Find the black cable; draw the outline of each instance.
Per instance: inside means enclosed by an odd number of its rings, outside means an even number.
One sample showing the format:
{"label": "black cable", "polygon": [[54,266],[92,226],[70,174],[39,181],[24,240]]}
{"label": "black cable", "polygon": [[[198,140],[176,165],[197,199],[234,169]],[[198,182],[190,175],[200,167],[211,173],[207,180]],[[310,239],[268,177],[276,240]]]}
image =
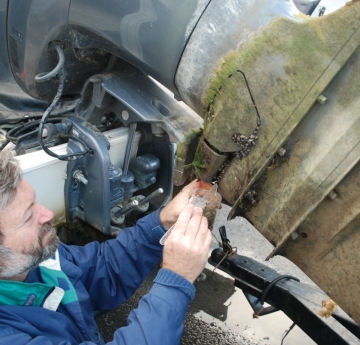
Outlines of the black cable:
{"label": "black cable", "polygon": [[6,140],[1,144],[0,149],[0,153],[7,145],[8,144],[11,142],[9,140]]}
{"label": "black cable", "polygon": [[29,122],[31,123],[22,124],[15,127],[9,130],[6,134],[6,139],[10,141],[15,144],[16,144],[18,137],[25,132],[26,132],[30,129],[36,126],[38,126],[39,122]]}
{"label": "black cable", "polygon": [[[6,118],[0,119],[0,125],[13,125],[21,122],[40,119],[44,115],[37,114],[33,114],[35,115],[26,115],[21,117],[15,118]],[[71,107],[62,110],[58,110],[55,114],[49,116],[54,117],[59,117],[63,116],[65,118],[66,118],[66,114],[65,117],[64,114],[71,112],[76,106],[76,104]],[[70,102],[73,101],[77,101],[77,99],[71,99]]]}
{"label": "black cable", "polygon": [[55,43],[54,42],[51,46],[52,49],[55,49],[58,55],[59,59],[57,66],[50,72],[48,73],[41,73],[35,76],[35,81],[38,82],[44,82],[49,80],[56,76],[56,75],[60,73],[61,69],[62,71],[64,66],[65,61],[65,57],[63,51],[61,47]]}
{"label": "black cable", "polygon": [[41,118],[43,116],[41,115],[35,115],[31,116],[24,116],[20,118],[10,119],[1,119],[0,121],[0,125],[11,125],[16,124],[20,122],[37,118]]}
{"label": "black cable", "polygon": [[[53,76],[57,74],[59,75],[59,85],[57,93],[49,107],[46,110],[43,115],[39,124],[38,133],[38,140],[42,148],[47,154],[60,160],[68,161],[83,157],[92,152],[92,151],[88,149],[85,151],[80,152],[66,155],[58,155],[53,152],[47,148],[44,144],[42,139],[43,135],[43,129],[47,119],[53,109],[61,98],[64,87],[65,81],[65,72],[63,67],[64,65],[63,61],[60,70],[58,70],[58,66],[61,64],[59,60],[59,63],[55,69],[43,77],[48,77],[49,75]],[[62,50],[59,46],[55,45],[54,47],[58,53],[60,61],[64,55],[63,56]],[[82,141],[77,138],[72,137],[82,143],[84,145]],[[55,74],[53,72],[57,70]],[[61,53],[58,52],[61,51]]]}
{"label": "black cable", "polygon": [[281,345],[283,345],[284,340],[286,337],[295,326],[296,325],[295,322],[290,326],[291,327],[287,330],[286,330],[283,336],[281,343]]}
{"label": "black cable", "polygon": [[281,280],[286,279],[290,279],[294,280],[298,282],[300,282],[301,281],[297,278],[290,275],[282,275],[276,278],[272,281],[269,284],[263,292],[260,299],[260,304],[264,304],[266,297],[271,288],[278,282]]}
{"label": "black cable", "polygon": [[[32,121],[28,123],[18,125],[11,129],[6,133],[6,139],[10,141],[15,144],[21,135],[26,133],[30,129],[34,127],[38,127],[40,122],[40,120],[35,120],[37,121]],[[65,118],[57,117],[52,117],[51,119],[47,120],[47,124],[48,122],[55,123],[60,122]],[[32,131],[33,132],[37,132],[39,128],[35,128],[37,129]]]}

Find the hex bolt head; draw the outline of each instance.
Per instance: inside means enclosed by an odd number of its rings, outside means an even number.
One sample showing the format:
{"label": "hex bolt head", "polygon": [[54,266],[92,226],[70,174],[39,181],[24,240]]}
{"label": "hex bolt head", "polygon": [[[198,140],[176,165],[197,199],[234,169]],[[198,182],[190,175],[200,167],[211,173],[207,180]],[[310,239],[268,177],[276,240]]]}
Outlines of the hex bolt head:
{"label": "hex bolt head", "polygon": [[322,105],[323,104],[326,102],[327,99],[328,98],[323,95],[321,95],[317,98],[317,102]]}
{"label": "hex bolt head", "polygon": [[329,198],[333,200],[337,197],[337,193],[335,191],[331,191],[328,195]]}
{"label": "hex bolt head", "polygon": [[295,231],[290,234],[292,235],[290,235],[293,240],[296,240],[298,237],[299,236],[297,232]]}

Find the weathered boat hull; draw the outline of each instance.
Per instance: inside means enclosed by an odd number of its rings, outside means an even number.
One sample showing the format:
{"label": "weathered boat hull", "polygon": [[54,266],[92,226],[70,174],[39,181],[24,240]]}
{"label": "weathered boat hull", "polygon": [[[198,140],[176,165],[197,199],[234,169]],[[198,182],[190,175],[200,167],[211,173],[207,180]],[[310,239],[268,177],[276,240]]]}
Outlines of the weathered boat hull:
{"label": "weathered boat hull", "polygon": [[[296,264],[360,324],[360,314],[356,298],[360,284],[360,254],[357,249],[360,244],[360,101],[358,96],[360,83],[360,2],[354,2],[327,16],[311,18],[298,14],[279,15],[269,19],[267,23],[249,36],[215,62],[206,75],[192,79],[192,88],[198,91],[193,94],[180,74],[178,80],[183,87],[185,95],[190,94],[189,102],[203,114],[205,121],[204,137],[198,149],[199,167],[207,166],[200,175],[206,179],[217,178],[221,195],[233,206],[228,218],[244,216],[274,245],[274,250],[267,256],[284,255]],[[249,11],[243,22],[245,33],[251,23]],[[214,43],[219,35],[215,29],[209,35]],[[198,46],[199,57],[203,51],[202,46]]]}

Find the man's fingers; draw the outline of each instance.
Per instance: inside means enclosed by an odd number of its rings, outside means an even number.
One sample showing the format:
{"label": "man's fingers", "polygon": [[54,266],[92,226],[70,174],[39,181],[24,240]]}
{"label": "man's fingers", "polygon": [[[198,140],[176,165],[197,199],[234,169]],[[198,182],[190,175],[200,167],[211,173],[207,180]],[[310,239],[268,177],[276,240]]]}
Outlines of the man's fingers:
{"label": "man's fingers", "polygon": [[195,239],[199,231],[202,220],[202,210],[199,211],[194,214],[195,213],[193,213],[191,218],[186,229],[185,235],[190,237],[193,239]]}
{"label": "man's fingers", "polygon": [[199,224],[199,228],[196,236],[198,241],[199,240],[203,244],[207,236],[210,231],[208,228],[208,222],[206,218],[206,217],[203,216],[201,219],[201,223]]}
{"label": "man's fingers", "polygon": [[194,240],[198,234],[200,227],[202,222],[204,222],[203,218],[206,220],[202,215],[203,211],[201,208],[197,208],[192,204],[188,204],[180,214],[178,219],[175,224],[173,232],[173,236],[180,235],[184,235]]}
{"label": "man's fingers", "polygon": [[182,211],[179,216],[178,219],[175,224],[174,227],[173,232],[175,236],[176,233],[180,233],[184,234],[188,226],[194,207],[192,204],[188,204]]}

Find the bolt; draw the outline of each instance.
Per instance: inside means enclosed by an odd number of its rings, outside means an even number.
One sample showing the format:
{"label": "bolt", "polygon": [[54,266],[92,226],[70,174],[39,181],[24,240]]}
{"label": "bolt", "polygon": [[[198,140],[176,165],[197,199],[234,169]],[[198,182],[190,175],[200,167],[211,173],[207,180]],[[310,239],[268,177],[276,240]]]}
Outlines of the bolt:
{"label": "bolt", "polygon": [[323,104],[325,103],[327,99],[324,95],[320,95],[317,99],[317,102],[322,105]]}
{"label": "bolt", "polygon": [[154,184],[156,181],[156,177],[152,177],[147,181],[150,182],[152,184]]}
{"label": "bolt", "polygon": [[80,170],[76,170],[73,175],[73,177],[75,180],[80,182],[84,184],[85,185],[89,184],[88,183],[88,180],[84,177],[83,173]]}
{"label": "bolt", "polygon": [[291,238],[294,240],[296,240],[298,237],[299,236],[297,232],[295,232],[295,231],[291,233]]}
{"label": "bolt", "polygon": [[287,151],[286,150],[284,147],[282,147],[278,150],[277,154],[282,157],[286,154]]}
{"label": "bolt", "polygon": [[337,193],[335,191],[331,191],[328,195],[329,198],[333,200],[337,197]]}

